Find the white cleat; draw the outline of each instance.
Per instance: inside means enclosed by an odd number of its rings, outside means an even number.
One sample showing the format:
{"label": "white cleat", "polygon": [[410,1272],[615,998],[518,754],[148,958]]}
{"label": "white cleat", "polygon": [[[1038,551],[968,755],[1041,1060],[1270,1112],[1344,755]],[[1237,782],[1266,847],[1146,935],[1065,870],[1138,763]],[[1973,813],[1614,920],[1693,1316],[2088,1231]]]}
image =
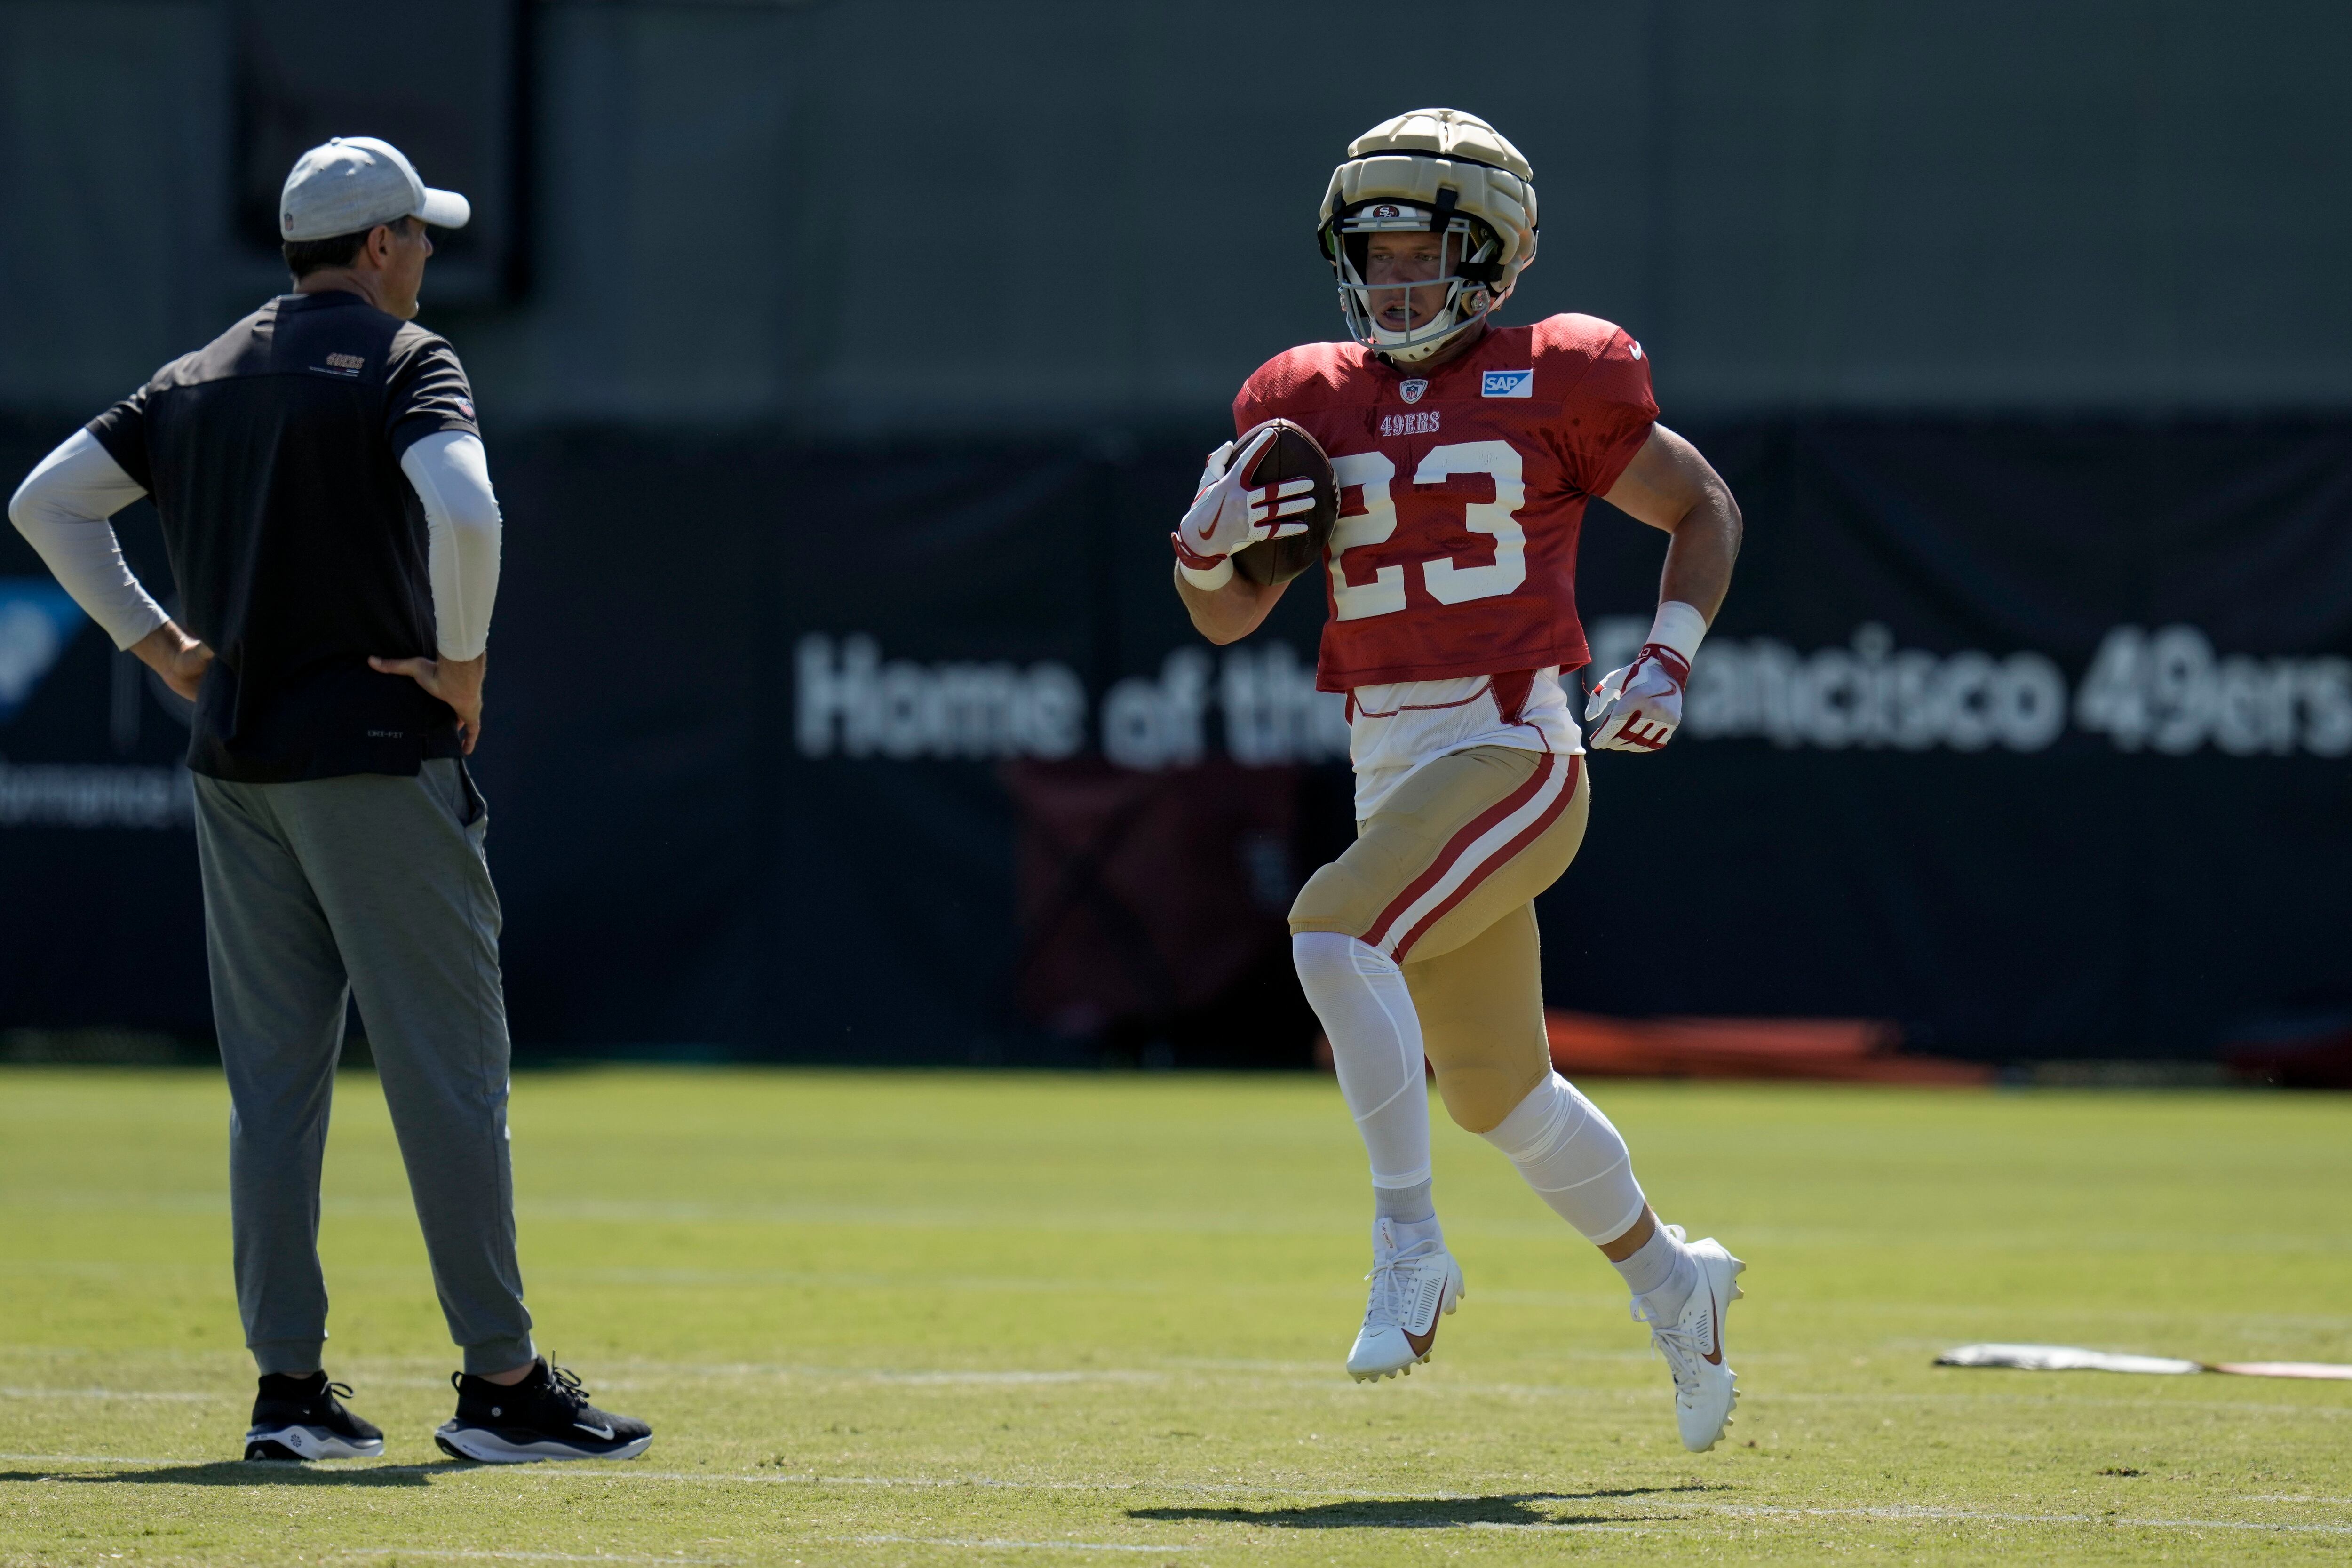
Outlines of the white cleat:
{"label": "white cleat", "polygon": [[1347,1360],[1347,1371],[1359,1381],[1372,1381],[1395,1375],[1430,1359],[1439,1315],[1453,1313],[1466,1294],[1461,1269],[1440,1240],[1424,1242],[1407,1254],[1400,1254],[1393,1221],[1380,1219],[1374,1225],[1375,1255],[1366,1316]]}
{"label": "white cleat", "polygon": [[[1669,1363],[1673,1377],[1677,1424],[1684,1446],[1692,1452],[1706,1452],[1724,1436],[1738,1399],[1737,1373],[1727,1364],[1722,1334],[1726,1308],[1745,1294],[1736,1281],[1747,1266],[1710,1237],[1686,1246],[1699,1274],[1697,1282],[1675,1324],[1652,1323],[1653,1343]],[[1680,1226],[1667,1226],[1669,1233],[1681,1242],[1684,1234]],[[1638,1304],[1633,1316],[1643,1321]]]}

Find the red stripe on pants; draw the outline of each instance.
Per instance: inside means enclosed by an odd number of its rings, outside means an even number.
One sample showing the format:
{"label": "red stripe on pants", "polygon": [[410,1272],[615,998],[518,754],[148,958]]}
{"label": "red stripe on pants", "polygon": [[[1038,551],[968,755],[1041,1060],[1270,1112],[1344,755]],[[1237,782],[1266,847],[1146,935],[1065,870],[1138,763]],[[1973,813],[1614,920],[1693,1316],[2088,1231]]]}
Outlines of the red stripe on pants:
{"label": "red stripe on pants", "polygon": [[1515,858],[1554,825],[1572,800],[1578,785],[1577,771],[1581,757],[1570,758],[1570,777],[1558,797],[1538,818],[1491,858],[1483,871],[1470,878],[1416,924],[1397,945],[1395,956],[1399,962],[1436,922],[1455,908],[1496,869]]}
{"label": "red stripe on pants", "polygon": [[1363,939],[1370,946],[1381,947],[1385,933],[1428,889],[1441,880],[1457,860],[1479,837],[1537,796],[1559,760],[1548,752],[1538,769],[1526,783],[1475,817],[1454,836],[1420,876],[1416,878],[1381,912]]}

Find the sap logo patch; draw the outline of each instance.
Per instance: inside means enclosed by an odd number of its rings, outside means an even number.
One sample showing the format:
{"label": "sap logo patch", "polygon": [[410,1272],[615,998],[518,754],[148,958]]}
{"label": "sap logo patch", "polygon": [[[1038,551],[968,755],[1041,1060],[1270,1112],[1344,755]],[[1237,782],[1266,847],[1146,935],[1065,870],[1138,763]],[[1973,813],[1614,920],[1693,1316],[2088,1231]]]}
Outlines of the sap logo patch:
{"label": "sap logo patch", "polygon": [[1483,374],[1481,396],[1490,398],[1531,398],[1533,377],[1531,369],[1488,371]]}
{"label": "sap logo patch", "polygon": [[1427,391],[1428,382],[1424,379],[1416,378],[1403,381],[1399,389],[1402,401],[1408,405],[1416,404]]}
{"label": "sap logo patch", "polygon": [[0,724],[11,720],[45,678],[85,620],[82,612],[64,590],[44,578],[0,578]]}

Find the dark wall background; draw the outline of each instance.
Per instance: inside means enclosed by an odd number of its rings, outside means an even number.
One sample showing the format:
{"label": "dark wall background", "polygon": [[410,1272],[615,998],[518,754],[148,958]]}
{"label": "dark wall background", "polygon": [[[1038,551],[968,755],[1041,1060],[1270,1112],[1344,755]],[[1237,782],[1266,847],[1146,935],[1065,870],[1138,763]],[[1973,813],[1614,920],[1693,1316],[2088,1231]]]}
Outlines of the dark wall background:
{"label": "dark wall background", "polygon": [[[1201,436],[1116,445],[705,441],[608,432],[498,441],[509,540],[488,734],[476,765],[492,805],[515,1026],[527,1047],[573,1052],[682,1042],[783,1058],[902,1060],[1294,1059],[1312,1031],[1282,968],[1282,903],[1349,830],[1329,700],[1307,693],[1321,577],[1304,579],[1258,640],[1199,649],[1165,584],[1165,515],[1190,481]],[[1701,658],[1685,731],[1664,755],[1596,757],[1593,835],[1544,905],[1552,1001],[1601,1012],[1865,1016],[1900,1019],[1912,1044],[1979,1057],[2208,1053],[2231,1035],[2352,1008],[2342,937],[2352,917],[2352,426],[1836,420],[1730,425],[1696,432],[1742,496],[1750,531],[1738,588]],[[0,833],[5,994],[18,1021],[204,1024],[192,844],[184,827],[16,823]],[[131,754],[117,755],[116,656],[85,626],[1,735],[0,816],[28,765],[161,765],[176,727],[148,689]],[[1646,625],[1661,537],[1596,506],[1581,579],[1601,659],[1618,658]],[[151,534],[125,514],[134,558],[156,576]]]}

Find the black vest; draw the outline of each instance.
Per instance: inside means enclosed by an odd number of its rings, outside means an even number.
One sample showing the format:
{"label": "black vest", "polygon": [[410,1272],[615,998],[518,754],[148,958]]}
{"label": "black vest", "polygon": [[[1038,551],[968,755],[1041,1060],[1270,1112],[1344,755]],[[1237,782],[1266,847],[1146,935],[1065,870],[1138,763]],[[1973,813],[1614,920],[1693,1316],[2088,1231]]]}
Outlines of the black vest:
{"label": "black vest", "polygon": [[192,770],[222,779],[265,784],[365,773],[414,775],[424,759],[461,754],[454,711],[408,678],[373,671],[366,659],[436,654],[423,508],[398,464],[410,445],[440,430],[478,433],[466,374],[446,342],[344,292],[278,297],[205,348],[163,367],[145,386],[89,424],[91,434],[155,501],[181,602],[177,620],[216,652],[198,696],[189,756]]}

